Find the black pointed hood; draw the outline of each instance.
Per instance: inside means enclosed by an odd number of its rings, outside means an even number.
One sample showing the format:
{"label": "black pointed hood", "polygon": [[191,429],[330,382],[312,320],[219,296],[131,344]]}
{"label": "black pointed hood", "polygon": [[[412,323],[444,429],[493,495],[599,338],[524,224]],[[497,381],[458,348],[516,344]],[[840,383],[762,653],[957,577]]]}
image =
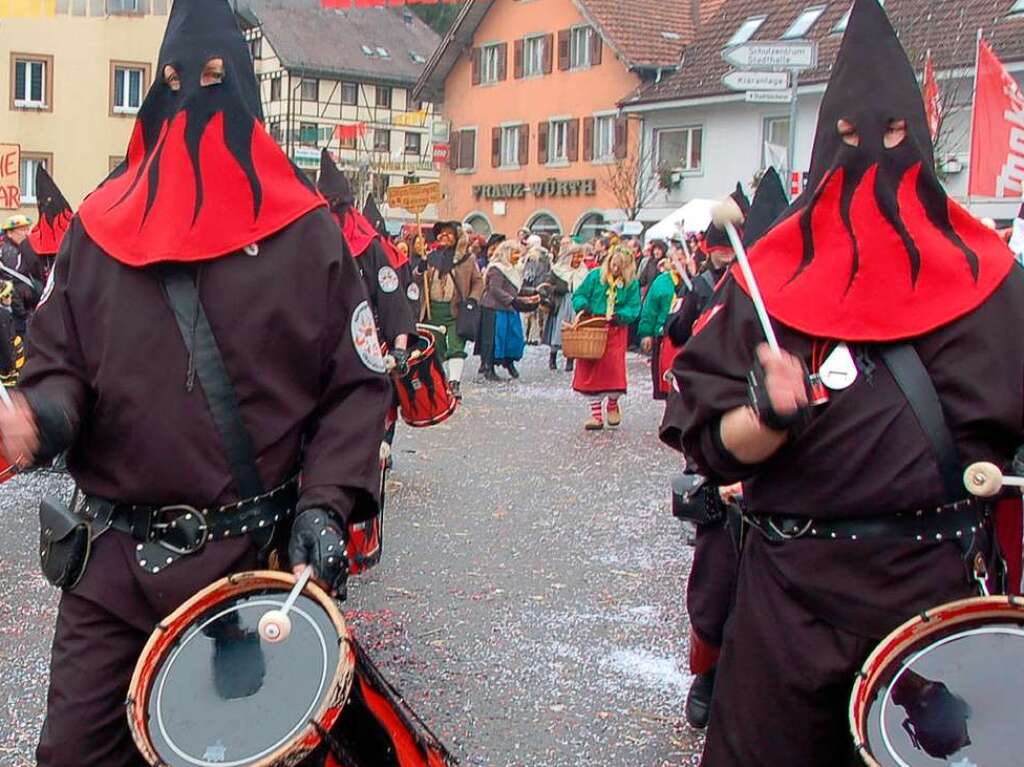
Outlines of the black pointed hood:
{"label": "black pointed hood", "polygon": [[38,206],[39,218],[28,239],[29,244],[36,254],[42,256],[51,256],[57,253],[64,235],[69,227],[73,214],[71,207],[43,165],[38,164],[35,180],[36,197]]}
{"label": "black pointed hood", "polygon": [[[228,0],[175,0],[169,17],[153,83],[139,111],[126,159],[82,205],[79,215],[90,237],[113,257],[134,267],[163,261],[201,261],[229,254],[272,234],[322,203],[309,181],[285,156],[264,128],[259,91],[249,51]],[[223,79],[204,86],[200,81],[207,64],[216,58],[223,62]]]}
{"label": "black pointed hood", "polygon": [[[775,320],[809,335],[858,342],[889,342],[923,335],[972,311],[1003,282],[1014,262],[1004,242],[947,195],[935,172],[930,135],[915,72],[878,0],[855,0],[846,32],[821,107],[807,189],[749,254],[765,305]],[[839,132],[839,120],[848,122],[851,132],[845,139]],[[742,288],[748,289],[741,273],[732,270]],[[905,121],[905,136],[899,127]]]}
{"label": "black pointed hood", "polygon": [[750,201],[743,189],[741,182],[737,182],[735,189],[730,196],[736,203],[743,215],[745,220],[750,210],[751,206]]}
{"label": "black pointed hood", "polygon": [[363,208],[363,214],[370,222],[382,237],[389,237],[385,219],[376,202],[374,195],[371,193],[367,198]]}
{"label": "black pointed hood", "polygon": [[320,173],[317,185],[318,190],[329,202],[332,208],[336,210],[342,207],[355,205],[354,195],[349,180],[341,170],[336,165],[328,149],[324,148],[321,154]]}
{"label": "black pointed hood", "polygon": [[[704,232],[704,244],[709,253],[713,250],[732,250],[732,245],[726,231],[712,222]],[[746,218],[750,210],[750,202],[743,189],[741,182],[737,182],[735,189],[729,196],[736,204],[743,215],[743,220],[737,226],[738,233],[742,239]]]}
{"label": "black pointed hood", "polygon": [[785,211],[789,204],[781,179],[774,167],[769,167],[764,173],[758,185],[749,211],[746,217],[743,239],[744,246],[749,248],[766,233]]}

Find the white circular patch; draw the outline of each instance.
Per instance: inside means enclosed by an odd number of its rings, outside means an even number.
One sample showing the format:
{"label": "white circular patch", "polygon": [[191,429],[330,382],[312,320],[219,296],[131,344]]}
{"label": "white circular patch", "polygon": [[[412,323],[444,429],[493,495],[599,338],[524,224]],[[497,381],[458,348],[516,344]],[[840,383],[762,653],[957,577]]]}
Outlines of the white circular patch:
{"label": "white circular patch", "polygon": [[419,287],[417,283],[413,282],[408,287],[406,292],[407,298],[411,301],[418,301],[420,298],[420,291]]}
{"label": "white circular patch", "polygon": [[259,253],[259,245],[256,243],[252,243],[245,246],[244,249],[245,254],[249,256],[257,256]]}
{"label": "white circular patch", "polygon": [[389,294],[395,292],[399,286],[399,279],[395,270],[389,266],[384,266],[379,270],[377,278],[379,286],[383,292]]}
{"label": "white circular patch", "polygon": [[366,367],[375,372],[384,373],[386,369],[383,353],[379,341],[372,311],[367,301],[362,301],[352,314],[351,323],[351,332],[354,347],[360,359]]}

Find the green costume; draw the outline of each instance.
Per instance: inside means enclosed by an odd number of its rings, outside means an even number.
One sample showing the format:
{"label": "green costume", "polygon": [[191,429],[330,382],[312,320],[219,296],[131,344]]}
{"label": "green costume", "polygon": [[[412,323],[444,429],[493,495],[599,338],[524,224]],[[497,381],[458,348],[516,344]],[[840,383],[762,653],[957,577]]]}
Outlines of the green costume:
{"label": "green costume", "polygon": [[678,279],[672,270],[659,275],[653,282],[645,298],[639,324],[639,334],[640,338],[650,337],[654,338],[661,337],[664,333],[664,326],[671,311],[672,306],[677,296],[678,284]]}
{"label": "green costume", "polygon": [[[576,312],[585,311],[596,316],[605,316],[607,312],[609,288],[601,280],[602,269],[593,269],[573,295],[573,307]],[[629,325],[636,321],[640,314],[641,298],[639,282],[635,279],[627,285],[616,290],[613,320],[620,324]]]}

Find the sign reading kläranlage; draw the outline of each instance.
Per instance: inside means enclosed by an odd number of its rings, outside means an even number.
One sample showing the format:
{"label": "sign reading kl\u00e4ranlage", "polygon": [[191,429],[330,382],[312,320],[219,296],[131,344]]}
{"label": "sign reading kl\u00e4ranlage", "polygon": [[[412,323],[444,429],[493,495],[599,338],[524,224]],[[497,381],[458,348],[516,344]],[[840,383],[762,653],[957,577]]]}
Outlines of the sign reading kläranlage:
{"label": "sign reading kl\u00e4ranlage", "polygon": [[552,197],[591,196],[597,195],[597,179],[567,180],[558,180],[553,177],[541,182],[473,185],[472,190],[475,199],[497,200],[514,199],[523,199],[530,195],[540,198]]}

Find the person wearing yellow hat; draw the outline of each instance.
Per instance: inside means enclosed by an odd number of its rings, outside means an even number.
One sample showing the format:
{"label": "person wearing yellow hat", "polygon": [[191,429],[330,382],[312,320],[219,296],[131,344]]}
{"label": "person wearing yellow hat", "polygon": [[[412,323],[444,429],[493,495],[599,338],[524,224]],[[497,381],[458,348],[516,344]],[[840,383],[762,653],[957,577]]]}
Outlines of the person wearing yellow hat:
{"label": "person wearing yellow hat", "polygon": [[15,347],[16,337],[13,314],[14,286],[11,281],[0,280],[0,386],[12,386],[17,378],[17,371]]}
{"label": "person wearing yellow hat", "polygon": [[32,223],[28,216],[19,214],[10,217],[4,222],[2,237],[0,241],[0,280],[14,282],[14,299],[13,305],[15,329],[18,335],[23,337],[26,331],[28,318],[38,302],[43,288],[43,277],[42,264],[27,242]]}

